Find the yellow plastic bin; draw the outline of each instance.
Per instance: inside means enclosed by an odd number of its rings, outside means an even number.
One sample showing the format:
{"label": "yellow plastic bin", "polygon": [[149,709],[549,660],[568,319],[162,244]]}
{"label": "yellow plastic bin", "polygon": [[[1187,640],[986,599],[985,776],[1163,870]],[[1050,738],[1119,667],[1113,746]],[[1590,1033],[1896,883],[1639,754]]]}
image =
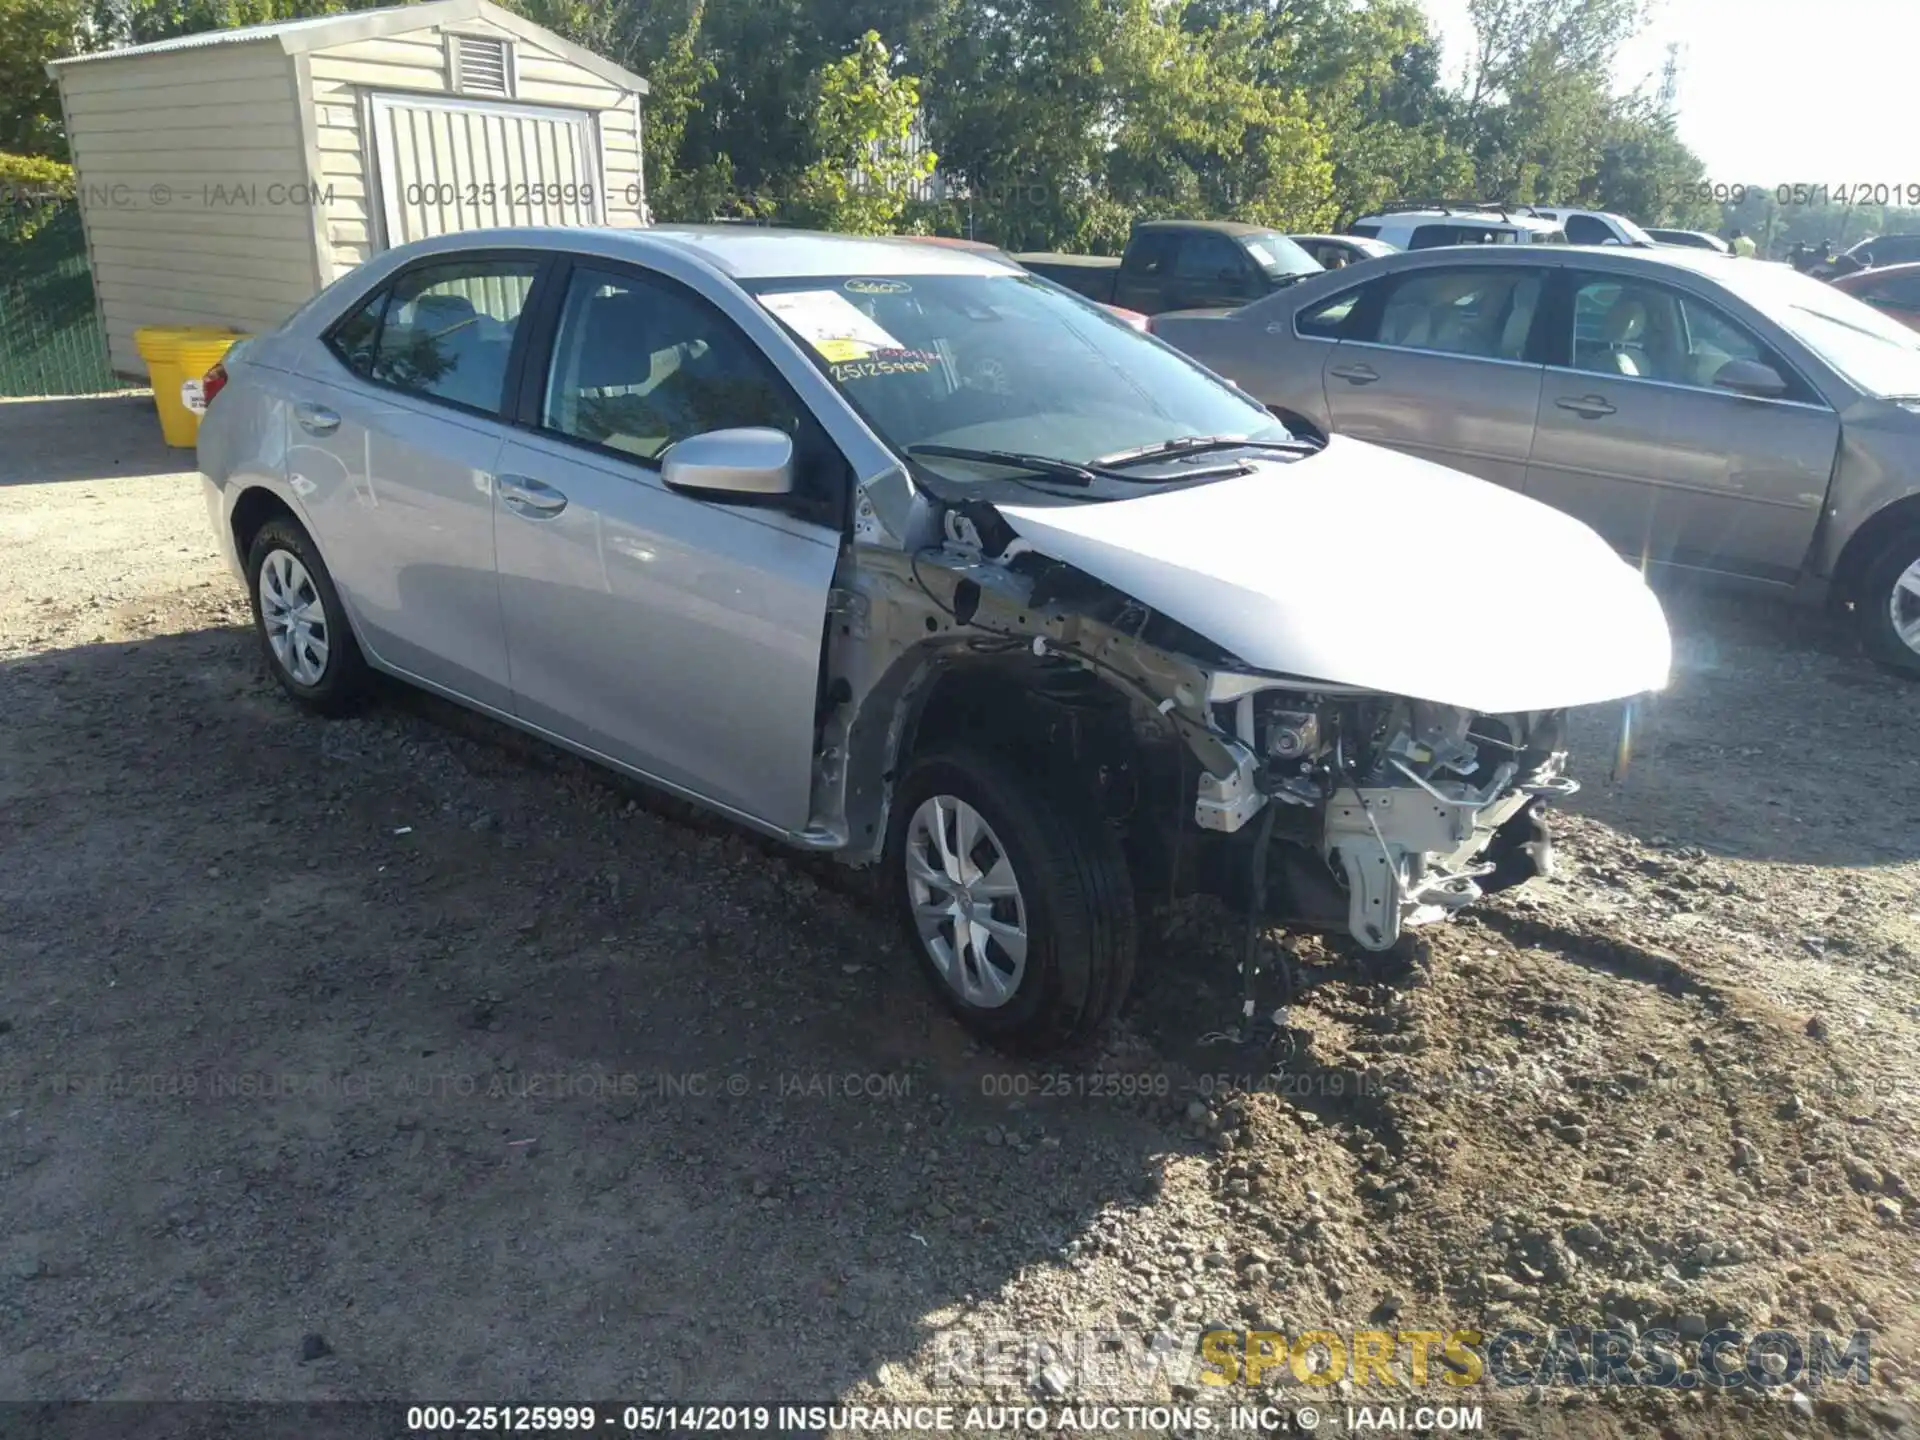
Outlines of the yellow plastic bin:
{"label": "yellow plastic bin", "polygon": [[[196,380],[239,336],[227,328],[214,326],[151,326],[135,328],[134,336],[136,347],[147,364],[164,439],[170,446],[190,448],[196,444],[198,417],[186,408],[181,395],[182,382],[190,372]],[[218,346],[218,353],[197,370],[189,370],[183,348],[190,345],[196,347],[196,358],[211,346]]]}

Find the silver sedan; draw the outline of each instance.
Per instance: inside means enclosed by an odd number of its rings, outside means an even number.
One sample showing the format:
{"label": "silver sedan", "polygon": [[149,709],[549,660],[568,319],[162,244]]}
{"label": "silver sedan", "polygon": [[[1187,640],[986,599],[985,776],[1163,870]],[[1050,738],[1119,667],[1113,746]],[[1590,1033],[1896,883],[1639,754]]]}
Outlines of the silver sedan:
{"label": "silver sedan", "polygon": [[[1584,525],[1496,487],[1343,438],[1300,436],[1199,366],[1106,311],[995,256],[907,241],[691,228],[477,232],[414,243],[373,259],[275,331],[243,343],[209,376],[198,452],[214,531],[252,596],[265,659],[289,697],[322,714],[351,708],[376,670],[457,700],[796,845],[883,872],[908,941],[945,1002],[985,1039],[1028,1050],[1088,1041],[1123,1002],[1134,965],[1135,890],[1164,884],[1177,857],[1188,883],[1230,892],[1251,872],[1265,919],[1347,934],[1371,950],[1548,867],[1543,805],[1570,792],[1564,711],[1660,688],[1671,660],[1665,617],[1641,578]],[[1409,604],[1470,585],[1456,558],[1469,546],[1552,564],[1558,593],[1516,608],[1497,641],[1458,654],[1399,621]],[[1365,527],[1372,583],[1357,583],[1341,541]]]}
{"label": "silver sedan", "polygon": [[1266,403],[1328,429],[1440,462],[1542,500],[1586,521],[1631,558],[1824,595],[1852,614],[1869,653],[1891,668],[1920,677],[1920,336],[1845,295],[1783,267],[1676,249],[1468,247],[1384,256],[1359,271],[1318,276],[1237,311],[1156,316],[1153,331]]}

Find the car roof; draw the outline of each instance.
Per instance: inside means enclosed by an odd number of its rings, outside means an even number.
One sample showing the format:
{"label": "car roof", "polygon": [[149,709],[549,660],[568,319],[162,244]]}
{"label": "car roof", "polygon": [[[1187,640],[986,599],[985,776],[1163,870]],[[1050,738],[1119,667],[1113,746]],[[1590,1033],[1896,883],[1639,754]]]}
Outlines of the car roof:
{"label": "car roof", "polygon": [[1266,234],[1273,232],[1273,227],[1228,220],[1162,220],[1139,221],[1132,227],[1136,231],[1194,230],[1210,231],[1226,235]]}
{"label": "car roof", "polygon": [[1558,222],[1534,216],[1488,210],[1451,210],[1430,209],[1424,210],[1391,211],[1362,217],[1354,223],[1384,225],[1396,223],[1458,222],[1479,226],[1505,226],[1513,228],[1549,231],[1560,228]]}
{"label": "car roof", "polygon": [[[1724,283],[1741,272],[1734,268],[1769,264],[1702,249],[1665,247],[1658,250],[1612,245],[1529,244],[1525,245],[1479,245],[1469,244],[1397,252],[1381,257],[1365,271],[1369,283],[1383,275],[1425,268],[1455,268],[1479,265],[1584,266],[1618,272],[1642,269],[1651,272],[1686,270]],[[1318,286],[1323,277],[1315,275],[1281,293],[1306,293],[1308,285]],[[1327,272],[1329,277],[1346,277],[1350,272],[1344,269]]]}
{"label": "car roof", "polygon": [[607,227],[524,227],[466,231],[411,243],[388,254],[429,255],[485,248],[510,248],[564,251],[643,261],[664,251],[697,257],[734,279],[843,275],[956,274],[1000,275],[1018,268],[997,253],[903,237],[864,237],[757,226],[675,225],[630,229]]}

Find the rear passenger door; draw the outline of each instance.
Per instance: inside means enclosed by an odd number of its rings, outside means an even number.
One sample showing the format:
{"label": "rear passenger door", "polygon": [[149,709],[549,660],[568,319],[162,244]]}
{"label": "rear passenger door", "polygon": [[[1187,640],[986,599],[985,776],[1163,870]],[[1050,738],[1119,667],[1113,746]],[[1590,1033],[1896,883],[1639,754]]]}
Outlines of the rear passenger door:
{"label": "rear passenger door", "polygon": [[500,710],[510,707],[506,646],[494,566],[493,489],[495,462],[505,438],[503,402],[522,335],[520,322],[546,258],[537,254],[488,252],[435,258],[402,271],[327,332],[330,353],[293,381],[288,470],[363,643],[381,663],[426,683]]}
{"label": "rear passenger door", "polygon": [[1544,370],[1531,348],[1546,272],[1541,266],[1474,265],[1409,269],[1368,284],[1358,311],[1343,324],[1340,339],[1324,356],[1323,383],[1333,427],[1341,433],[1387,445],[1515,489],[1523,488]]}

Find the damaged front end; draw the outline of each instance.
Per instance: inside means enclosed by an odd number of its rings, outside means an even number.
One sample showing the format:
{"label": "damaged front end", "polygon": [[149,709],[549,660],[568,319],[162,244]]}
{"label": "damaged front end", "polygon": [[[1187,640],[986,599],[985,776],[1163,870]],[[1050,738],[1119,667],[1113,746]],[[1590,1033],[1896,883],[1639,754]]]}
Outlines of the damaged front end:
{"label": "damaged front end", "polygon": [[1277,684],[1269,678],[1232,673],[1213,676],[1209,697],[1217,726],[1231,731],[1251,754],[1233,776],[1202,775],[1195,819],[1202,827],[1237,832],[1265,805],[1285,807],[1285,819],[1272,828],[1296,849],[1278,858],[1290,921],[1318,928],[1342,928],[1368,950],[1389,950],[1407,928],[1437,921],[1491,892],[1551,871],[1551,851],[1539,805],[1572,794],[1578,785],[1564,774],[1564,711],[1489,716],[1425,701],[1333,688]]}
{"label": "damaged front end", "polygon": [[1141,894],[1211,891],[1280,925],[1347,933],[1368,950],[1391,949],[1406,929],[1440,919],[1486,894],[1548,870],[1551,859],[1538,807],[1577,788],[1564,774],[1563,710],[1493,715],[1338,684],[1257,673],[1206,638],[1085,571],[1034,550],[984,505],[944,510],[939,541],[911,550],[859,545],[849,552],[836,589],[815,815],[845,838],[848,859],[873,859],[886,826],[891,779],[931,729],[982,730],[1052,769],[1076,769],[1123,837]]}

